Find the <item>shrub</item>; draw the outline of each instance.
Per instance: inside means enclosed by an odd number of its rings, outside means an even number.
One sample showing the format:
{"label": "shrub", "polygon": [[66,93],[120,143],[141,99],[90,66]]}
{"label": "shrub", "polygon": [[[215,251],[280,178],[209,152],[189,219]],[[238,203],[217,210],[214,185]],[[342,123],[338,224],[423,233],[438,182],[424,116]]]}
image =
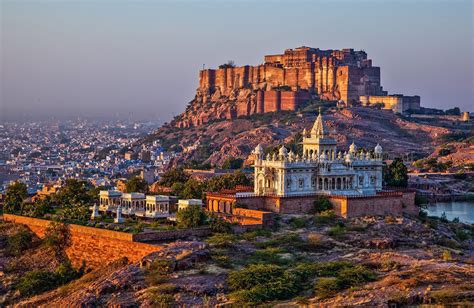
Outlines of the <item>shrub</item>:
{"label": "shrub", "polygon": [[168,307],[174,302],[174,298],[173,295],[169,294],[153,294],[151,297],[151,303],[158,306],[159,307]]}
{"label": "shrub", "polygon": [[300,237],[297,233],[287,233],[268,240],[267,241],[255,243],[255,247],[256,246],[260,248],[275,247],[293,247],[299,243],[303,242],[302,241]]}
{"label": "shrub", "polygon": [[342,289],[340,285],[339,284],[338,279],[333,277],[329,277],[327,278],[322,278],[318,279],[315,285],[316,296],[317,295],[324,298],[332,296],[336,294],[341,289]]}
{"label": "shrub", "polygon": [[205,224],[207,216],[199,205],[189,205],[188,207],[182,210],[178,211],[176,216],[178,228],[192,228],[203,225]]}
{"label": "shrub", "polygon": [[343,261],[333,261],[331,262],[326,262],[318,263],[314,265],[314,271],[316,275],[321,277],[324,276],[336,276],[338,272],[346,268],[350,268],[354,266],[351,263]]}
{"label": "shrub", "polygon": [[306,243],[306,250],[312,251],[317,250],[331,248],[332,244],[326,240],[325,239],[323,235],[315,232],[312,232],[308,234],[308,235]]}
{"label": "shrub", "polygon": [[148,267],[148,271],[152,271],[159,272],[163,274],[171,273],[174,271],[175,265],[173,261],[169,260],[157,259],[152,262]]}
{"label": "shrub", "polygon": [[24,251],[30,248],[32,245],[33,234],[28,230],[24,229],[21,230],[7,239],[7,253],[14,256],[19,256]]}
{"label": "shrub", "polygon": [[212,215],[209,220],[209,224],[211,229],[213,232],[224,233],[231,233],[233,232],[231,223],[225,220],[214,215]]}
{"label": "shrub", "polygon": [[415,193],[415,205],[420,206],[427,204],[428,204],[429,201],[428,200],[426,197],[421,195],[417,193],[416,195]]}
{"label": "shrub", "polygon": [[439,245],[453,249],[459,249],[460,247],[460,246],[457,241],[456,241],[452,239],[447,238],[443,238],[439,240],[437,242]]}
{"label": "shrub", "polygon": [[71,237],[69,227],[67,224],[59,222],[51,222],[48,226],[45,232],[45,236],[44,240],[45,244],[53,248],[59,255],[63,250],[71,245]]}
{"label": "shrub", "polygon": [[283,253],[282,249],[278,248],[265,248],[267,249],[259,250],[255,251],[247,260],[250,264],[251,263],[272,264],[285,265],[289,263],[291,261],[288,259],[282,258],[279,254]]}
{"label": "shrub", "polygon": [[449,221],[447,218],[447,217],[445,212],[443,212],[440,218],[440,221],[444,223],[448,223]]}
{"label": "shrub", "polygon": [[211,257],[213,261],[217,263],[217,265],[218,265],[224,268],[232,268],[232,265],[230,257],[225,255],[212,255]]}
{"label": "shrub", "polygon": [[34,271],[26,273],[15,286],[22,296],[30,296],[42,293],[49,290],[56,288],[82,276],[85,265],[84,265],[78,270],[74,269],[69,261],[61,264],[54,272],[50,272],[41,270]]}
{"label": "shrub", "polygon": [[38,270],[39,271],[34,271],[26,273],[20,280],[18,284],[14,287],[19,291],[22,296],[30,296],[42,293],[49,290],[54,288],[56,286],[55,277],[54,273],[46,271]]}
{"label": "shrub", "polygon": [[336,276],[334,277],[320,278],[315,285],[316,294],[321,297],[326,297],[335,295],[339,290],[355,286],[367,282],[375,280],[376,276],[372,271],[361,265],[355,266],[355,268],[352,264],[345,262],[329,262],[325,264],[322,264],[320,270],[316,269],[317,276]]}
{"label": "shrub", "polygon": [[267,229],[262,228],[255,230],[246,232],[241,236],[246,240],[250,240],[255,239],[255,238],[260,236],[263,237],[267,237],[271,236],[271,231]]}
{"label": "shrub", "polygon": [[301,282],[297,281],[297,276],[293,275],[290,271],[285,271],[283,267],[271,264],[253,264],[241,270],[230,272],[227,282],[229,286],[234,292],[231,293],[231,297],[238,302],[243,303],[259,303],[267,301],[290,298],[298,293],[301,288]]}
{"label": "shrub", "polygon": [[289,222],[291,226],[295,229],[297,229],[304,228],[307,224],[307,219],[303,217],[292,217]]}
{"label": "shrub", "polygon": [[442,254],[442,259],[445,261],[450,261],[452,260],[452,256],[450,251],[448,250],[444,250]]}
{"label": "shrub", "polygon": [[336,219],[336,215],[334,211],[332,210],[325,210],[327,211],[323,211],[318,214],[316,214],[314,221],[319,224],[329,224],[334,223]]}
{"label": "shrub", "polygon": [[330,228],[327,232],[328,235],[334,237],[340,237],[344,236],[346,232],[346,228],[339,225]]}
{"label": "shrub", "polygon": [[464,241],[469,239],[470,237],[470,236],[469,232],[468,232],[464,230],[459,229],[457,230],[456,231],[456,236],[460,241]]}
{"label": "shrub", "polygon": [[324,197],[320,197],[313,202],[313,209],[314,213],[320,213],[324,211],[331,210],[333,209],[333,207],[328,198]]}
{"label": "shrub", "polygon": [[227,247],[231,247],[233,244],[237,239],[236,235],[231,234],[227,234],[223,233],[225,234],[216,234],[210,237],[206,240],[206,242],[216,247],[222,248]]}
{"label": "shrub", "polygon": [[345,288],[355,286],[359,284],[366,283],[364,282],[374,281],[376,277],[374,273],[363,266],[359,265],[355,267],[350,267],[344,268],[338,272],[337,277],[341,286],[341,287]]}
{"label": "shrub", "polygon": [[145,225],[144,223],[140,222],[136,224],[132,227],[132,232],[136,234],[141,233],[144,231]]}
{"label": "shrub", "polygon": [[452,153],[452,150],[449,148],[441,148],[438,153],[438,157],[439,156],[441,157],[446,156]]}
{"label": "shrub", "polygon": [[317,247],[317,246],[321,246],[321,245],[323,242],[323,237],[322,235],[318,233],[313,232],[309,234],[308,235],[307,241],[309,245]]}

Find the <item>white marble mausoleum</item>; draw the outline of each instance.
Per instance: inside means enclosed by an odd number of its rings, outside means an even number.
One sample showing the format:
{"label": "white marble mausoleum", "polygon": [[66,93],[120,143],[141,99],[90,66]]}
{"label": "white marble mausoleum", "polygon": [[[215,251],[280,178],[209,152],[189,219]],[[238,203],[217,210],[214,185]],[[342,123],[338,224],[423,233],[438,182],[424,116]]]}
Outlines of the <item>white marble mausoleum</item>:
{"label": "white marble mausoleum", "polygon": [[254,193],[259,196],[300,196],[318,194],[355,196],[371,196],[382,190],[382,147],[378,144],[372,153],[368,152],[358,151],[354,141],[346,152],[337,151],[336,140],[329,137],[329,133],[320,112],[310,132],[303,130],[303,156],[288,151],[283,145],[279,150],[279,154],[265,155],[262,146],[258,145],[253,152],[255,158],[254,185]]}

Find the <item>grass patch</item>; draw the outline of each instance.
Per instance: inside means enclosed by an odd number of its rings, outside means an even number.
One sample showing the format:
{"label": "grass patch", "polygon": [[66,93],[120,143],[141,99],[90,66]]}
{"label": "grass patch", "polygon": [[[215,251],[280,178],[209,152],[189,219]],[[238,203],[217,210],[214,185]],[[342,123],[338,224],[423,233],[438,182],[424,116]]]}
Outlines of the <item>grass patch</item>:
{"label": "grass patch", "polygon": [[332,227],[327,231],[327,235],[337,238],[342,238],[346,235],[347,231],[346,227],[339,225]]}
{"label": "grass patch", "polygon": [[337,222],[337,216],[334,211],[335,210],[326,210],[316,214],[314,218],[314,222],[317,224],[322,224],[324,225],[333,224]]}
{"label": "grass patch", "polygon": [[294,247],[296,243],[300,243],[303,241],[297,233],[285,233],[287,234],[279,235],[266,241],[255,243],[255,244],[258,248],[281,247]]}
{"label": "grass patch", "polygon": [[254,239],[258,237],[269,237],[273,234],[272,233],[270,230],[263,228],[259,229],[257,229],[252,231],[246,232],[242,234],[242,238],[249,241]]}
{"label": "grass patch", "polygon": [[225,233],[219,233],[209,237],[206,241],[207,243],[215,247],[217,247],[221,248],[230,247],[239,239],[237,235]]}
{"label": "grass patch", "polygon": [[294,229],[300,229],[306,227],[308,223],[308,219],[304,217],[292,217],[289,221],[290,226]]}
{"label": "grass patch", "polygon": [[268,264],[287,265],[292,260],[288,258],[284,258],[280,255],[284,252],[281,248],[275,248],[269,247],[264,249],[255,251],[245,262],[249,264],[255,263],[256,264]]}

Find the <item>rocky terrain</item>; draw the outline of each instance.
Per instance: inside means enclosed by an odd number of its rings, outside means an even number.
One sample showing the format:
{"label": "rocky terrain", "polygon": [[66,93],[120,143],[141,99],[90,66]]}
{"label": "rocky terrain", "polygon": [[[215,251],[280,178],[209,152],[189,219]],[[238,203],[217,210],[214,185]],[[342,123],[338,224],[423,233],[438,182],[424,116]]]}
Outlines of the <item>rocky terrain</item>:
{"label": "rocky terrain", "polygon": [[[342,221],[330,215],[323,214],[281,216],[279,226],[272,230],[257,230],[239,234],[218,233],[206,239],[172,243],[162,251],[150,254],[134,265],[124,260],[118,260],[55,290],[21,301],[18,306],[126,306],[193,306],[198,307],[234,303],[242,304],[242,292],[236,291],[229,277],[258,264],[275,267],[288,271],[305,269],[305,282],[285,298],[270,301],[271,306],[296,307],[301,305],[346,306],[386,306],[390,304],[448,304],[461,303],[471,306],[474,302],[474,229],[468,225],[429,218],[389,217],[382,218],[370,217]],[[334,289],[322,282],[337,280],[340,274],[338,267],[347,267],[349,275],[358,273],[350,287],[345,286]]]}
{"label": "rocky terrain", "polygon": [[[143,142],[150,142],[157,139],[161,141],[166,149],[181,152],[175,163],[180,163],[192,161],[214,164],[218,166],[230,156],[246,159],[254,147],[259,143],[266,147],[290,142],[299,133],[305,128],[310,130],[317,115],[317,105],[309,106],[302,112],[283,111],[276,113],[257,114],[232,120],[219,120],[197,126],[186,128],[176,128],[173,122],[165,125],[146,138]],[[429,156],[442,142],[441,137],[455,130],[450,127],[436,124],[436,121],[419,123],[418,121],[399,116],[390,111],[359,107],[347,108],[341,110],[323,107],[325,119],[341,149],[346,149],[353,140],[360,147],[371,149],[379,142],[390,157],[411,154],[414,159]],[[188,110],[184,113],[200,114],[195,110]]]}

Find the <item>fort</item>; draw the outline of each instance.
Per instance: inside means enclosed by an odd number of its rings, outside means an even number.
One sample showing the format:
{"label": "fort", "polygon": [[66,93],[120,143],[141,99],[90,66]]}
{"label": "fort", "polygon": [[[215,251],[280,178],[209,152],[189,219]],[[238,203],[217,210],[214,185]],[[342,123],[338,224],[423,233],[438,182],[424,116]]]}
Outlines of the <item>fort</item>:
{"label": "fort", "polygon": [[388,95],[381,85],[380,67],[373,66],[365,51],[357,51],[353,49],[331,50],[324,50],[302,46],[294,49],[286,49],[283,54],[269,55],[264,56],[264,63],[256,66],[249,66],[235,67],[232,63],[222,65],[217,69],[204,69],[199,72],[199,85],[195,98],[188,107],[185,113],[177,118],[175,125],[179,127],[197,126],[214,119],[232,119],[240,116],[288,110],[295,111],[303,104],[313,99],[338,101],[347,104],[363,103],[363,105],[381,104],[384,108],[403,113],[409,110],[415,110],[420,108],[420,96]]}

